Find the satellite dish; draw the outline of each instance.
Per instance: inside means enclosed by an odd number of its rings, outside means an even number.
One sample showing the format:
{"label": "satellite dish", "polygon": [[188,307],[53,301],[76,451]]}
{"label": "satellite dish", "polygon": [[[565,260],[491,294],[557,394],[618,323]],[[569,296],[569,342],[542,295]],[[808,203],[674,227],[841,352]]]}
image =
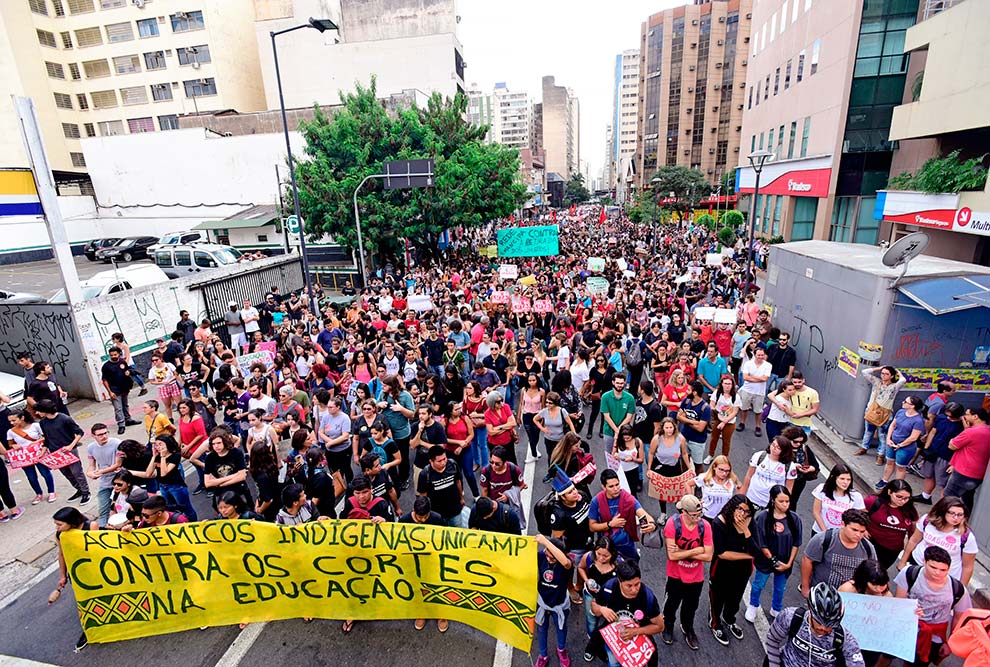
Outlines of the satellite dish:
{"label": "satellite dish", "polygon": [[889,246],[884,253],[881,260],[884,266],[891,268],[902,267],[901,273],[894,282],[892,288],[896,286],[906,273],[908,263],[913,259],[919,256],[926,248],[930,240],[930,236],[922,231],[908,234]]}

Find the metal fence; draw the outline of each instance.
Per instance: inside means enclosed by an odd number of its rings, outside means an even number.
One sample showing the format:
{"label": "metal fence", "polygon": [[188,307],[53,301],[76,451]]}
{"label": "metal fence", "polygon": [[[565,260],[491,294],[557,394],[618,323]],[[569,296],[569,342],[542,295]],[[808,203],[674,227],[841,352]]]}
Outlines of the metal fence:
{"label": "metal fence", "polygon": [[923,19],[926,20],[964,1],[965,0],[925,0],[923,15]]}

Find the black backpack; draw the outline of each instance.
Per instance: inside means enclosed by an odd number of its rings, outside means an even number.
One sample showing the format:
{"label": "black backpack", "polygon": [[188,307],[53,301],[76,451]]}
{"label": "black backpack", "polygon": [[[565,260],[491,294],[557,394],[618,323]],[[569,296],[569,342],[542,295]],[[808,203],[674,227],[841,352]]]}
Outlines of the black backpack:
{"label": "black backpack", "polygon": [[[953,577],[949,576],[952,588],[953,596],[953,610],[965,594],[965,587],[960,581]],[[906,571],[907,588],[909,592],[916,582],[922,570],[922,566],[917,565],[913,565],[908,567]]]}
{"label": "black backpack", "polygon": [[559,503],[556,492],[552,490],[535,504],[533,510],[536,520],[539,533],[549,537],[552,533],[551,518],[552,513]]}
{"label": "black backpack", "polygon": [[[845,635],[844,628],[840,627],[833,629],[833,645],[831,651],[834,657],[834,667],[846,667],[846,659],[842,649],[845,642]],[[788,628],[787,637],[787,644],[791,643],[798,634],[805,620],[807,614],[807,610],[803,608],[796,608]],[[769,667],[769,657],[767,656],[764,661],[764,667]]]}
{"label": "black backpack", "polygon": [[[824,557],[838,532],[839,528],[832,528],[825,531],[822,546],[822,554],[824,559]],[[864,538],[860,543],[865,545],[868,552],[868,558],[875,561],[877,558],[875,549],[873,545],[869,540]]]}

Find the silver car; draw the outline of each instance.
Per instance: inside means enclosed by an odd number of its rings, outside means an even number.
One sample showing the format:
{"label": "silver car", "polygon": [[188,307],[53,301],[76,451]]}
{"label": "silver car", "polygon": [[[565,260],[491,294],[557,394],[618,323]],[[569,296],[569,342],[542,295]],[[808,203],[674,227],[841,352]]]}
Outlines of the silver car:
{"label": "silver car", "polygon": [[38,294],[23,292],[11,292],[4,290],[0,290],[0,303],[13,304],[22,304],[45,303],[46,299]]}
{"label": "silver car", "polygon": [[0,372],[0,391],[11,400],[7,407],[11,409],[23,409],[26,405],[25,389],[24,386],[25,382],[24,377],[4,372]]}

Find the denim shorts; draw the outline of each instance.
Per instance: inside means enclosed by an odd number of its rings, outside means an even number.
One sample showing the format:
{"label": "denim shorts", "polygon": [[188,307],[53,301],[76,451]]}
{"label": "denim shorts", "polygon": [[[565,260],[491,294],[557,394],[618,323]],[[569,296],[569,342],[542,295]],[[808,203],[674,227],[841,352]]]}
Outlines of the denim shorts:
{"label": "denim shorts", "polygon": [[907,467],[917,450],[917,445],[913,444],[907,447],[895,449],[888,444],[885,448],[885,457],[889,460],[894,460],[898,467]]}

